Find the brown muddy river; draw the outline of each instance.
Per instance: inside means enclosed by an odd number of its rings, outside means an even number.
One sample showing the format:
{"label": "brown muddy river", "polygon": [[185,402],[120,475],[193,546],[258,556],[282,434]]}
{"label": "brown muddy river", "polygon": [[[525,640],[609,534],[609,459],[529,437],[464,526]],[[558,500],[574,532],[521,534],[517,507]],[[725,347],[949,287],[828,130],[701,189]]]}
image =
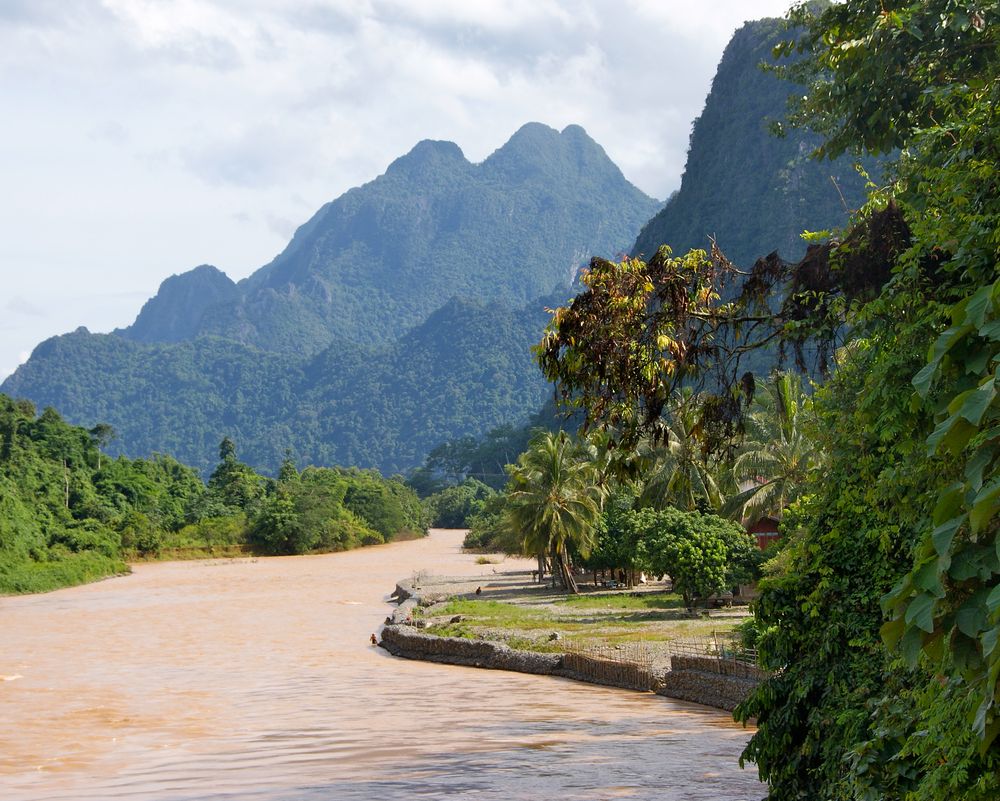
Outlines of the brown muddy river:
{"label": "brown muddy river", "polygon": [[0,800],[13,801],[56,799],[213,799],[304,801],[462,797],[482,799],[759,799],[765,794],[752,769],[740,770],[736,759],[749,734],[724,713],[655,696],[586,685],[560,679],[396,660],[367,641],[391,608],[385,599],[397,580],[419,569],[446,575],[480,575],[492,570],[459,551],[459,533],[436,531],[427,539],[332,555],[251,560],[141,564],[131,576],[38,596],[0,598]]}

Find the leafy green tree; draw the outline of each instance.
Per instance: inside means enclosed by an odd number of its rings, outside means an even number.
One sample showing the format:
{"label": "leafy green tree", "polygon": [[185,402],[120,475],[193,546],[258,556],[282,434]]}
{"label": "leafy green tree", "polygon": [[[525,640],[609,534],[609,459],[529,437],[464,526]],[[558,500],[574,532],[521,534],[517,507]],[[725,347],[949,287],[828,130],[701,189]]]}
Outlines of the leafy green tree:
{"label": "leafy green tree", "polygon": [[286,451],[285,457],[282,462],[278,476],[278,483],[284,483],[294,481],[299,478],[299,472],[297,468],[290,452]]}
{"label": "leafy green tree", "polygon": [[251,541],[261,547],[265,552],[279,554],[300,554],[308,552],[319,540],[319,530],[305,526],[292,494],[283,488],[279,490],[265,501],[250,528]]}
{"label": "leafy green tree", "polygon": [[347,489],[344,498],[344,506],[356,515],[364,520],[387,541],[408,528],[408,516],[399,500],[384,481],[372,474],[356,471],[346,474]]}
{"label": "leafy green tree", "polygon": [[234,441],[230,437],[226,436],[221,441],[219,447],[219,461],[224,463],[234,461],[236,460],[236,446]]}
{"label": "leafy green tree", "polygon": [[818,467],[820,456],[813,438],[806,430],[811,403],[802,390],[801,377],[794,372],[775,373],[766,383],[746,421],[747,435],[732,466],[733,479],[746,488],[727,499],[722,509],[723,514],[738,517],[752,523],[764,516],[780,517],[784,509],[801,494],[811,472]]}
{"label": "leafy green tree", "polygon": [[[522,555],[524,551],[524,541],[521,533],[511,527],[507,514],[507,496],[503,493],[497,493],[486,499],[480,510],[472,515],[468,522],[470,529],[462,545],[467,548],[499,552],[514,555]],[[540,569],[545,567],[540,561]]]}
{"label": "leafy green tree", "polygon": [[469,519],[482,510],[486,500],[495,494],[487,485],[475,479],[467,479],[459,485],[447,488],[429,497],[425,503],[433,526],[447,528],[462,528],[467,526]]}
{"label": "leafy green tree", "polygon": [[662,508],[671,505],[691,512],[702,505],[717,511],[724,501],[717,474],[720,468],[708,454],[700,435],[701,424],[699,407],[689,390],[674,392],[668,409],[664,432],[666,441],[663,446],[652,446],[653,466],[645,479],[639,501],[640,505]]}
{"label": "leafy green tree", "polygon": [[406,477],[405,483],[421,498],[427,498],[445,489],[450,485],[442,478],[438,477],[433,469],[425,464],[411,470]]}
{"label": "leafy green tree", "polygon": [[138,511],[132,511],[127,514],[122,522],[121,537],[121,546],[140,555],[152,555],[158,553],[163,543],[163,530],[156,525],[148,516]]}
{"label": "leafy green tree", "polygon": [[655,575],[669,575],[673,582],[674,590],[681,593],[688,608],[693,608],[699,599],[704,599],[727,588],[727,565],[729,555],[726,540],[717,532],[733,525],[714,516],[704,516],[699,513],[667,508],[660,510],[645,509],[634,513],[632,525],[637,529],[637,560]]}
{"label": "leafy green tree", "polygon": [[209,489],[226,507],[249,513],[253,513],[264,496],[266,489],[266,481],[249,466],[236,459],[236,445],[229,437],[225,437],[220,444],[219,451],[220,461],[210,478],[208,484]]}
{"label": "leafy green tree", "polygon": [[96,469],[101,470],[102,456],[101,450],[117,438],[117,433],[113,427],[105,423],[100,423],[88,430],[97,448],[98,461]]}
{"label": "leafy green tree", "polygon": [[996,69],[998,4],[993,0],[965,3],[952,0],[855,0],[834,4],[799,3],[789,16],[795,30],[806,32],[779,45],[779,53],[799,52],[808,55],[783,71],[784,75],[809,89],[793,96],[793,122],[823,135],[820,153],[828,157],[847,152],[890,153],[899,148],[912,148],[921,133],[931,131],[933,137],[953,121],[961,123],[963,113],[972,105],[988,98],[995,88],[989,85]]}
{"label": "leafy green tree", "polygon": [[620,486],[614,489],[604,504],[594,544],[588,556],[582,559],[583,565],[592,571],[609,570],[616,574],[617,570],[624,570],[628,574],[641,567],[638,562],[639,555],[637,550],[638,540],[637,528],[634,523],[634,508],[636,497],[634,489]]}
{"label": "leafy green tree", "polygon": [[565,589],[574,593],[579,591],[568,561],[569,550],[574,547],[584,557],[590,552],[599,520],[603,494],[596,471],[590,461],[581,457],[581,445],[564,432],[553,434],[547,432],[538,436],[510,469],[510,480],[506,494],[509,525],[522,535],[524,552],[538,555],[540,568],[545,553],[552,559],[554,581],[557,576]]}

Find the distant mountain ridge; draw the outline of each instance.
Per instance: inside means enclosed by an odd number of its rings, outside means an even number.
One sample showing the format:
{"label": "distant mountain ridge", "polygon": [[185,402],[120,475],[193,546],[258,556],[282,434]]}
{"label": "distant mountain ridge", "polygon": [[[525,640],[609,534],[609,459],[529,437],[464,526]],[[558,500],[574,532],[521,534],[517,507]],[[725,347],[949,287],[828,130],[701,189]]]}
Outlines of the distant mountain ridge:
{"label": "distant mountain ridge", "polygon": [[[540,123],[527,123],[481,164],[471,164],[455,143],[425,140],[391,164],[383,175],[323,206],[295,235],[280,256],[231,288],[205,272],[205,266],[167,280],[130,328],[118,333],[141,342],[172,342],[200,335],[219,336],[269,351],[312,355],[335,340],[381,345],[421,323],[451,295],[520,306],[569,283],[591,255],[625,252],[639,227],[659,205],[629,183],[599,145],[578,126],[567,126],[561,133]],[[203,293],[204,300],[181,309],[173,297]]]}
{"label": "distant mountain ridge", "polygon": [[[111,452],[170,453],[206,472],[215,462],[222,435],[234,437],[245,461],[275,469],[289,448],[299,464],[375,466],[388,474],[416,466],[433,447],[455,436],[479,434],[504,423],[524,420],[540,408],[548,392],[530,352],[547,318],[542,300],[521,309],[480,301],[453,298],[399,340],[380,347],[334,344],[304,362],[210,335],[178,343],[142,343],[114,334],[92,334],[85,329],[47,340],[5,385],[14,395],[65,411],[75,419],[111,422],[119,437]],[[565,302],[561,295],[548,303]]]}

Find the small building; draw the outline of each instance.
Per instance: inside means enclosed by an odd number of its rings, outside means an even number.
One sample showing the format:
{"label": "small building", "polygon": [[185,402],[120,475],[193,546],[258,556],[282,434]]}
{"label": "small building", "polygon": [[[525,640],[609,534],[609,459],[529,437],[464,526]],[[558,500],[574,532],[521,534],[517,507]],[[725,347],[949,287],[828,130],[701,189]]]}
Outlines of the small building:
{"label": "small building", "polygon": [[779,531],[779,520],[773,517],[765,516],[760,519],[751,525],[747,527],[747,531],[755,537],[758,547],[763,550],[780,539],[781,535]]}

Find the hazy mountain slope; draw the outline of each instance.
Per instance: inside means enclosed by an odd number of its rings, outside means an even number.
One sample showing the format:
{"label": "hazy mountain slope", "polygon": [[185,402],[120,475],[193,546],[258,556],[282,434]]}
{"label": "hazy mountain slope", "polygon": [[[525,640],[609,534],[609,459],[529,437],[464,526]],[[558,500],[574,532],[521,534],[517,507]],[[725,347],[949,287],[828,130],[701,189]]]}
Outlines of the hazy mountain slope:
{"label": "hazy mountain slope", "polygon": [[479,434],[506,422],[526,420],[542,403],[548,390],[529,349],[539,338],[547,318],[541,301],[520,310],[492,303],[452,299],[420,326],[376,355],[360,359],[333,346],[305,368],[309,387],[300,406],[315,415],[315,452],[320,462],[378,465],[385,471],[403,470],[418,464],[434,446],[457,435]]}
{"label": "hazy mountain slope", "polygon": [[799,258],[806,249],[799,233],[845,225],[848,219],[845,207],[856,208],[864,199],[863,182],[853,167],[853,160],[844,157],[832,162],[815,162],[808,158],[817,140],[793,129],[785,139],[776,138],[768,131],[769,121],[783,118],[787,98],[796,86],[758,68],[762,61],[771,61],[771,49],[784,36],[778,19],[749,22],[736,32],[725,50],[701,116],[694,123],[681,188],[643,228],[631,251],[649,256],[664,242],[680,254],[692,248],[708,249],[711,234],[731,260],[744,266],[777,249],[785,259]]}
{"label": "hazy mountain slope", "polygon": [[141,342],[177,342],[197,336],[205,311],[215,306],[236,301],[238,297],[237,285],[221,271],[211,265],[202,265],[180,275],[175,275],[163,281],[156,295],[145,303],[133,325],[116,333]]}
{"label": "hazy mountain slope", "polygon": [[324,206],[298,230],[283,254],[239,284],[236,298],[220,299],[210,310],[192,309],[194,319],[182,326],[165,319],[161,335],[146,324],[137,340],[174,341],[178,327],[217,335],[269,350],[312,355],[334,340],[385,344],[422,321],[452,295],[520,305],[571,282],[576,270],[593,254],[612,255],[626,251],[639,228],[659,205],[630,184],[601,148],[577,125],[561,132],[530,122],[481,164],[468,163],[457,144],[424,140],[388,167],[385,174]]}
{"label": "hazy mountain slope", "polygon": [[243,453],[252,439],[256,445],[255,464],[277,465],[285,445],[271,446],[259,439],[267,417],[292,405],[300,382],[298,369],[282,357],[216,338],[205,338],[171,345],[139,343],[114,334],[96,335],[83,330],[53,338],[38,346],[29,361],[4,383],[5,393],[30,399],[40,407],[51,406],[64,411],[65,418],[86,426],[105,421],[115,428],[119,437],[108,450],[133,455],[147,455],[154,452],[168,453],[203,470],[213,465],[221,438],[227,433],[239,442]]}

